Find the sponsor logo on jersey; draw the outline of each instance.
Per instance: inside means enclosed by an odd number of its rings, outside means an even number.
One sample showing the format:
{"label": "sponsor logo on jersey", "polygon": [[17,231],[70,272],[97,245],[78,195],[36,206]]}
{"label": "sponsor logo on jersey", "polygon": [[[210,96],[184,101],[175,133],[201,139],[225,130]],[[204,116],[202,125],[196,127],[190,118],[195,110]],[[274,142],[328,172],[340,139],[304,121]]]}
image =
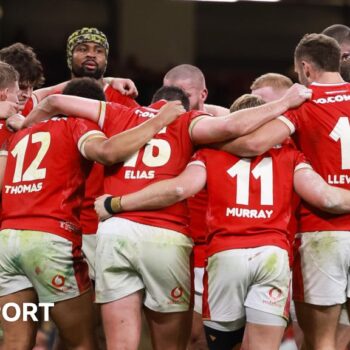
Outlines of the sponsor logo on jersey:
{"label": "sponsor logo on jersey", "polygon": [[312,100],[317,104],[320,104],[335,103],[339,102],[350,101],[350,95],[349,95],[341,94],[343,95],[339,95],[323,97],[316,99]]}
{"label": "sponsor logo on jersey", "polygon": [[138,116],[141,117],[149,118],[153,118],[157,113],[152,112],[150,111],[138,109],[136,109],[134,113]]}
{"label": "sponsor logo on jersey", "polygon": [[60,221],[60,228],[61,228],[70,232],[76,233],[80,233],[80,228],[78,227],[74,224],[70,222],[64,221]]}
{"label": "sponsor logo on jersey", "polygon": [[267,210],[261,209],[259,210],[253,209],[233,208],[226,208],[226,216],[238,217],[247,218],[251,218],[262,219],[271,218],[272,214],[273,214],[273,210]]}

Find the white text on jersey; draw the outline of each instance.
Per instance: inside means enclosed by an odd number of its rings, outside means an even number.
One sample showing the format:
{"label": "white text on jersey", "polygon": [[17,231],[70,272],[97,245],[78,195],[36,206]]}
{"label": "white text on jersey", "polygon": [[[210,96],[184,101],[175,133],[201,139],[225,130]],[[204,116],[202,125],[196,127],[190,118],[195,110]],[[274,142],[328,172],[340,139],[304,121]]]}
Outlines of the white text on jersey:
{"label": "white text on jersey", "polygon": [[350,184],[350,176],[346,175],[328,175],[328,179],[327,182],[332,185],[341,184]]}
{"label": "white text on jersey", "polygon": [[315,100],[312,101],[316,103],[316,104],[320,104],[335,103],[339,102],[350,101],[350,95],[337,95],[333,96],[329,96],[325,98],[319,98]]}
{"label": "white text on jersey", "polygon": [[261,209],[261,210],[252,209],[232,208],[226,208],[226,216],[240,217],[245,218],[252,218],[263,219],[270,218],[273,213],[273,210],[265,210]]}
{"label": "white text on jersey", "polygon": [[20,194],[25,193],[38,192],[42,190],[43,184],[44,183],[40,182],[35,184],[36,183],[25,185],[27,184],[21,185],[12,186],[8,185],[5,185],[5,193],[14,194]]}
{"label": "white text on jersey", "polygon": [[153,170],[148,171],[142,170],[126,170],[125,173],[125,179],[153,179],[155,176],[155,171]]}

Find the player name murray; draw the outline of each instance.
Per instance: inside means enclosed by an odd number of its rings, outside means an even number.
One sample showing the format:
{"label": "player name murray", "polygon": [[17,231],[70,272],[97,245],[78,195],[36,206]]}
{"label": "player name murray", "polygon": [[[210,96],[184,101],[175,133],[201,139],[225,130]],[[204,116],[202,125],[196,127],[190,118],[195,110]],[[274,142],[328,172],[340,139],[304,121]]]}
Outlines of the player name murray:
{"label": "player name murray", "polygon": [[262,209],[258,210],[254,209],[232,208],[226,208],[226,216],[238,217],[247,218],[251,218],[264,219],[269,218],[273,215],[273,210],[266,210]]}

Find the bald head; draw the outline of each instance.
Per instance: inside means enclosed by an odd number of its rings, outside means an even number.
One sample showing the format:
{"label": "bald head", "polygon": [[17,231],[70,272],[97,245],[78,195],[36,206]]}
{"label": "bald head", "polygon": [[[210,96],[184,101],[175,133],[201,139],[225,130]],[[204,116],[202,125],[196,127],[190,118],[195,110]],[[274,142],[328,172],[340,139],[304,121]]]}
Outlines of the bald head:
{"label": "bald head", "polygon": [[174,67],[165,74],[163,81],[163,86],[175,86],[184,90],[188,97],[190,101],[190,108],[204,110],[204,101],[206,100],[208,93],[206,87],[204,75],[200,69],[192,65],[187,64],[183,64]]}

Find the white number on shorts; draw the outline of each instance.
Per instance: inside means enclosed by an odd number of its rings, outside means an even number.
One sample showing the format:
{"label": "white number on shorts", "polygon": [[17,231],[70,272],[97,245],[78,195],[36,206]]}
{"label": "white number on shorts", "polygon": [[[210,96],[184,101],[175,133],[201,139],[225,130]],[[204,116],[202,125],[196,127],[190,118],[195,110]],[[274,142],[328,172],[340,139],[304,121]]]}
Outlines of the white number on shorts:
{"label": "white number on shorts", "polygon": [[332,131],[329,136],[336,142],[340,140],[341,152],[341,158],[342,166],[341,164],[342,169],[350,169],[350,151],[349,153],[350,147],[350,126],[348,117],[340,117],[337,123]]}
{"label": "white number on shorts", "polygon": [[28,146],[29,140],[29,135],[26,136],[16,144],[15,148],[13,149],[11,153],[16,159],[16,163],[13,181],[15,183],[23,181],[31,181],[40,179],[44,179],[46,175],[46,168],[38,168],[41,162],[48,151],[51,139],[49,132],[39,132],[31,135],[31,144],[41,142],[40,148],[35,158],[28,167],[23,174],[23,167],[25,154]]}
{"label": "white number on shorts", "polygon": [[268,157],[262,159],[254,168],[251,172],[251,159],[241,159],[233,166],[227,171],[232,178],[237,177],[236,204],[249,205],[249,194],[250,172],[256,180],[260,178],[261,186],[261,205],[273,205],[273,177],[272,158]]}
{"label": "white number on shorts", "polygon": [[[144,154],[143,152],[142,160],[143,164],[149,167],[159,167],[165,165],[169,161],[171,154],[171,148],[169,142],[165,140],[161,139],[151,139],[147,144],[144,149]],[[124,166],[135,167],[136,165],[140,150],[130,157],[124,162]],[[165,128],[159,133],[163,133],[167,130]]]}

